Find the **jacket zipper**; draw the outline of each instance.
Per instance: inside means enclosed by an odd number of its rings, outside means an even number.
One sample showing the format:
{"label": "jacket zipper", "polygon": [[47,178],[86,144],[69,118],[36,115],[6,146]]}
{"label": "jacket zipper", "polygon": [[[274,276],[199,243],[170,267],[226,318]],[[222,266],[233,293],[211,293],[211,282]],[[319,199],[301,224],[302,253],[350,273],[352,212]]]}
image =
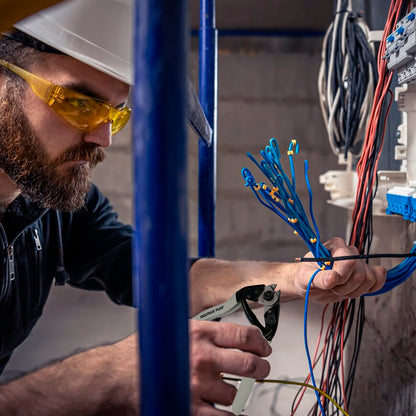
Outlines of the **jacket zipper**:
{"label": "jacket zipper", "polygon": [[8,267],[9,275],[9,280],[10,282],[14,280],[15,280],[15,274],[14,255],[14,249],[13,245],[9,245],[7,248]]}
{"label": "jacket zipper", "polygon": [[38,232],[37,228],[34,228],[34,238],[36,246],[37,251],[43,250],[42,249],[42,248]]}
{"label": "jacket zipper", "polygon": [[[6,250],[7,260],[6,268],[7,266],[6,277],[2,283],[0,278],[0,303],[7,299],[9,295],[10,289],[10,283],[15,280],[15,268],[14,249],[13,242],[9,245],[7,241],[7,237],[5,233],[4,228],[0,222],[0,241],[4,242],[3,248],[4,246]],[[37,251],[42,249],[39,236],[37,228],[34,237]],[[14,240],[15,241],[28,227],[25,227]]]}
{"label": "jacket zipper", "polygon": [[[10,289],[11,278],[10,269],[9,252],[11,252],[13,259],[13,247],[10,251],[6,235],[3,227],[0,222],[0,233],[1,249],[5,251],[6,257],[4,278],[0,278],[1,282],[0,286],[0,305],[7,299]],[[14,274],[12,277],[14,278]]]}
{"label": "jacket zipper", "polygon": [[[34,240],[36,249],[34,254],[34,261],[38,268],[37,271],[39,277],[43,276],[42,275],[41,268],[42,264],[41,259],[42,252],[41,254],[42,247],[40,238],[38,228],[34,227],[32,235]],[[41,277],[38,283],[34,287],[34,309],[36,312],[39,308],[41,301],[41,295],[43,292],[43,283]]]}

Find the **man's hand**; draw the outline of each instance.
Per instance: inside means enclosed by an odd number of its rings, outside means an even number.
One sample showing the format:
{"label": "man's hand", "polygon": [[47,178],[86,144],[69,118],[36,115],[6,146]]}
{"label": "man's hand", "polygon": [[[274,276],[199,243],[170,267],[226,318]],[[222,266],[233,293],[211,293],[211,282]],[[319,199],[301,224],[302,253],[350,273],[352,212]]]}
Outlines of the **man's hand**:
{"label": "man's hand", "polygon": [[265,357],[271,354],[271,348],[257,327],[232,324],[190,320],[191,376],[192,408],[192,416],[232,416],[232,413],[220,410],[214,408],[211,403],[215,403],[227,406],[232,404],[236,393],[236,388],[222,380],[221,373],[229,373],[234,375],[255,378],[264,378],[269,374],[270,366],[268,362],[260,357]]}
{"label": "man's hand", "polygon": [[[366,293],[370,293],[379,290],[384,284],[386,276],[386,269],[381,266],[370,266],[363,260],[343,260],[334,262],[332,270],[324,270],[318,273],[311,284],[310,295],[310,299],[322,303],[328,303],[340,301],[349,298],[356,298]],[[294,269],[293,282],[298,293],[303,297],[305,296],[308,283],[313,273],[317,268],[316,263],[301,263],[297,265],[297,273]],[[351,246],[347,246],[341,238],[333,238],[324,244],[328,249],[333,257],[353,255],[358,254],[357,248]],[[312,253],[308,253],[306,257],[312,257]]]}
{"label": "man's hand", "polygon": [[[281,291],[280,302],[284,302],[304,298],[309,280],[314,272],[318,267],[316,263],[297,262],[285,263],[258,261],[228,261],[208,258],[198,260],[192,267],[190,271],[191,301],[191,312],[192,316],[205,309],[224,302],[234,293],[245,286],[260,284],[277,284],[277,288]],[[332,270],[323,271],[318,273],[311,286],[310,299],[317,302],[330,303],[349,298],[355,298],[367,293],[376,291],[384,285],[386,274],[385,268],[380,266],[369,266],[362,260],[347,260],[335,262]],[[342,238],[334,238],[325,243],[332,256],[338,256],[358,254],[356,248],[346,245]],[[309,252],[307,256],[313,256]]]}

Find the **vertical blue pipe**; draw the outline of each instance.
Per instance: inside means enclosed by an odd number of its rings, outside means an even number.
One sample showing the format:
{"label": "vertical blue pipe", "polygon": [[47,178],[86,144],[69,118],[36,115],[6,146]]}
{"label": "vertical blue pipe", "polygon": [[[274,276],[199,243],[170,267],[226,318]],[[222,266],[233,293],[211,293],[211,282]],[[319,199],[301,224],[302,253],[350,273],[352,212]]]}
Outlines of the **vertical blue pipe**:
{"label": "vertical blue pipe", "polygon": [[200,26],[199,49],[199,97],[202,107],[211,126],[213,131],[212,144],[208,147],[202,138],[199,142],[199,235],[199,257],[211,257],[215,255],[215,219],[216,197],[216,161],[217,139],[217,33],[215,26],[215,0],[200,0]]}
{"label": "vertical blue pipe", "polygon": [[135,220],[136,233],[134,248],[134,263],[135,300],[138,307],[138,320],[141,369],[140,376],[141,416],[190,415],[188,345],[187,234],[186,171],[186,113],[185,109],[187,85],[186,66],[188,24],[186,0],[136,0],[135,19],[135,77],[133,134],[134,138]]}

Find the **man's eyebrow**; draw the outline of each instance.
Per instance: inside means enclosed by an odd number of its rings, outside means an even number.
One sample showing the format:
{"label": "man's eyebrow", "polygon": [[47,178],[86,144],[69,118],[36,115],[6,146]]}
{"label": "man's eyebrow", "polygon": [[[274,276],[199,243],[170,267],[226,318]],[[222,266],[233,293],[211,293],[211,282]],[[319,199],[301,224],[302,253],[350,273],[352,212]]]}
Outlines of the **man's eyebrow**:
{"label": "man's eyebrow", "polygon": [[[85,84],[77,82],[75,83],[70,83],[63,85],[64,87],[80,93],[92,98],[98,99],[109,103],[108,98],[107,98],[86,84]],[[127,102],[128,101],[123,101],[123,102],[113,107],[116,108],[120,108],[125,106]]]}

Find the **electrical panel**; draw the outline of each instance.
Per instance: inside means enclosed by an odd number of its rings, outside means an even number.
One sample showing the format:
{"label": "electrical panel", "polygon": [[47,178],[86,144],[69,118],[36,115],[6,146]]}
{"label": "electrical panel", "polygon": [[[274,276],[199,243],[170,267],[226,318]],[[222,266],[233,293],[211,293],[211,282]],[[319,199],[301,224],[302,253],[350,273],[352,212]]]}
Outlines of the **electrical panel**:
{"label": "electrical panel", "polygon": [[[373,203],[373,215],[401,215],[405,220],[416,222],[416,7],[397,23],[394,31],[387,36],[383,59],[386,60],[388,70],[395,71],[400,86],[395,89],[395,99],[398,109],[402,115],[402,122],[397,131],[397,144],[395,148],[395,159],[401,161],[400,171],[378,171],[378,191]],[[356,174],[350,171],[344,172],[328,172],[320,177],[320,181],[325,185],[325,189],[331,192],[331,203],[349,208],[355,199],[355,194],[351,186],[346,186],[345,182],[355,184],[355,177],[351,180],[350,176]],[[348,188],[349,195],[345,195]]]}
{"label": "electrical panel", "polygon": [[398,142],[395,153],[395,158],[402,161],[401,171],[406,172],[405,180],[401,186],[395,186],[388,190],[386,197],[387,203],[386,214],[395,214],[400,215],[406,220],[416,222],[416,158],[414,154],[416,138],[414,130],[416,117],[416,67],[416,9],[413,9],[408,15],[398,22],[395,30],[386,38],[386,48],[384,57],[387,61],[388,70],[393,70],[397,73],[398,83],[403,85],[396,88],[395,97],[398,106],[398,110],[402,112],[403,123],[398,130]]}
{"label": "electrical panel", "polygon": [[386,42],[386,49],[384,59],[387,59],[387,66],[389,70],[396,70],[399,84],[414,82],[416,81],[416,9],[414,9],[404,18],[400,21],[398,23],[395,31],[388,36]]}

